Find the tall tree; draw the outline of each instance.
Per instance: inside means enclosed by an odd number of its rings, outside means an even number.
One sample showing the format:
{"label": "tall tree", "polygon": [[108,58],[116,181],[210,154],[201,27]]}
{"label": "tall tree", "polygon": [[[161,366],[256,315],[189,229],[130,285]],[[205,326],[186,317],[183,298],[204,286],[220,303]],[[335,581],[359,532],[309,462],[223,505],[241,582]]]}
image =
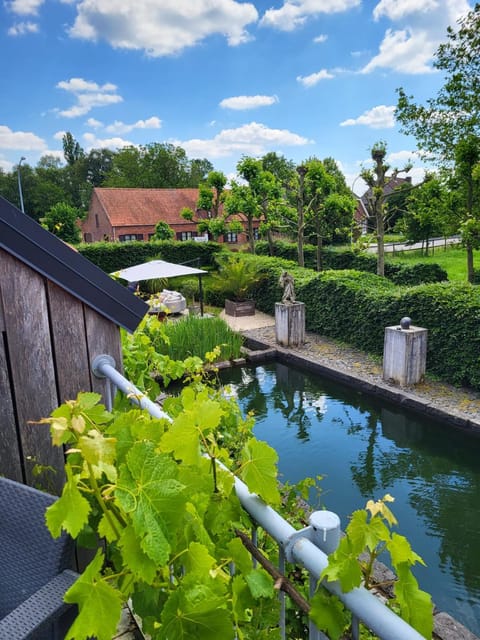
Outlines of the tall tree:
{"label": "tall tree", "polygon": [[50,208],[46,214],[41,220],[43,226],[51,232],[66,242],[79,243],[81,235],[77,221],[81,216],[81,212],[77,209],[64,202],[60,202]]}
{"label": "tall tree", "polygon": [[406,203],[406,208],[397,226],[410,242],[421,242],[425,247],[425,254],[428,255],[429,249],[429,239],[437,235],[446,235],[451,211],[450,204],[450,194],[445,184],[439,177],[429,173],[423,183],[410,190]]}
{"label": "tall tree", "polygon": [[356,206],[356,199],[349,193],[343,176],[332,158],[327,158],[323,162],[317,159],[312,159],[307,162],[304,183],[304,199],[307,227],[312,230],[310,235],[314,235],[316,246],[316,262],[317,270],[321,271],[323,267],[323,262],[322,258],[324,241],[332,241],[335,235],[350,230],[353,222],[353,216]]}
{"label": "tall tree", "polygon": [[[253,221],[254,217],[261,220],[261,226],[267,237],[270,255],[274,255],[273,237],[272,233],[277,224],[277,214],[281,207],[282,191],[279,179],[270,171],[264,168],[265,158],[259,159],[244,156],[237,165],[237,172],[241,179],[245,181],[250,192],[249,197],[246,199],[250,212],[247,218],[251,227],[249,234],[250,251],[254,252]],[[237,209],[244,213],[243,209]]]}
{"label": "tall tree", "polygon": [[199,195],[197,201],[197,207],[195,212],[186,207],[181,211],[181,215],[184,219],[195,222],[200,232],[207,232],[211,238],[216,239],[228,230],[233,230],[227,222],[228,214],[221,209],[225,199],[225,187],[227,183],[227,178],[222,172],[216,171],[211,171],[208,175],[205,181],[199,184]]}
{"label": "tall tree", "polygon": [[407,172],[412,168],[408,164],[402,170],[394,169],[390,177],[387,177],[387,172],[390,167],[385,162],[387,150],[386,144],[381,140],[373,145],[371,152],[371,157],[374,163],[373,169],[363,169],[360,175],[369,187],[369,193],[366,205],[370,216],[374,219],[376,228],[377,250],[377,275],[384,276],[385,270],[385,252],[384,245],[386,214],[386,198],[385,187],[389,180],[395,180],[398,174],[402,172]]}
{"label": "tall tree", "polygon": [[73,166],[80,160],[85,156],[84,151],[77,140],[73,136],[70,132],[66,132],[63,136],[62,141],[65,160],[69,166]]}
{"label": "tall tree", "polygon": [[463,209],[464,219],[461,228],[463,241],[466,247],[468,280],[472,283],[474,278],[473,261],[473,250],[477,243],[479,222],[476,212],[478,206],[474,200],[477,196],[473,186],[476,161],[475,140],[480,140],[480,4],[476,4],[458,23],[458,30],[450,26],[447,31],[447,41],[440,46],[435,54],[434,66],[445,74],[445,80],[436,97],[427,100],[426,105],[415,104],[412,96],[407,96],[401,87],[398,91],[399,97],[395,116],[400,122],[405,133],[414,135],[420,148],[427,155],[444,165],[457,164],[455,174],[465,184],[462,190],[464,197]]}

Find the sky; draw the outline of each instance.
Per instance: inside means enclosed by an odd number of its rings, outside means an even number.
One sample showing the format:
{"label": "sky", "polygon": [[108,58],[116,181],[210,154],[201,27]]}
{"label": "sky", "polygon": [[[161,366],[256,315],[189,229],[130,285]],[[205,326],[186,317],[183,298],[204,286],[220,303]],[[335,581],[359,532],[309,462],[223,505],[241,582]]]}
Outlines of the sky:
{"label": "sky", "polygon": [[21,160],[34,167],[43,155],[54,154],[63,160],[62,137],[69,130],[85,150],[107,147],[114,150],[130,145],[169,143],[183,147],[189,158],[208,158],[216,169],[233,178],[237,162],[245,155],[259,157],[273,150],[298,164],[311,157],[334,157],[353,191],[363,192],[360,170],[370,166],[370,149],[377,140],[387,142],[387,163],[399,170],[412,160],[414,167],[411,174],[415,183],[423,176],[422,163],[415,154],[416,140],[401,133],[394,114],[399,86],[421,103],[437,94],[444,76],[431,66],[437,46],[446,40],[446,29],[474,6],[466,0],[200,0],[4,0],[0,5],[1,72],[0,117],[0,167],[10,172]]}

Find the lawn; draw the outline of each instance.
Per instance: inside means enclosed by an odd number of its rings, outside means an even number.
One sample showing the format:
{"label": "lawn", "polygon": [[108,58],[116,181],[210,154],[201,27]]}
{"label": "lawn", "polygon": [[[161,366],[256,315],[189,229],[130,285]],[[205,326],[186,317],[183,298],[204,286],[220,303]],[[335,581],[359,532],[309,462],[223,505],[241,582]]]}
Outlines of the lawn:
{"label": "lawn", "polygon": [[[422,255],[420,251],[414,250],[395,254],[395,258],[387,254],[386,259],[390,262],[407,262],[412,263],[429,260],[438,264],[447,271],[449,280],[467,282],[467,268],[466,253],[465,249],[457,247],[447,247],[446,249],[437,247],[434,253],[430,252],[428,256]],[[480,251],[474,251],[474,262],[475,268],[480,269]]]}

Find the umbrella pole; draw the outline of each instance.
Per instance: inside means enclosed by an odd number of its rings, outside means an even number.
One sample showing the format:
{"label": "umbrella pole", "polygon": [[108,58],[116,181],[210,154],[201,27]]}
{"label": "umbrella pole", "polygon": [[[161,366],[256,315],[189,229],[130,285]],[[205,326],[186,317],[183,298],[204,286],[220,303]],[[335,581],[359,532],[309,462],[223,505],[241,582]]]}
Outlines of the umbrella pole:
{"label": "umbrella pole", "polygon": [[202,318],[204,314],[203,297],[203,292],[202,275],[204,274],[199,274],[199,292],[200,312]]}

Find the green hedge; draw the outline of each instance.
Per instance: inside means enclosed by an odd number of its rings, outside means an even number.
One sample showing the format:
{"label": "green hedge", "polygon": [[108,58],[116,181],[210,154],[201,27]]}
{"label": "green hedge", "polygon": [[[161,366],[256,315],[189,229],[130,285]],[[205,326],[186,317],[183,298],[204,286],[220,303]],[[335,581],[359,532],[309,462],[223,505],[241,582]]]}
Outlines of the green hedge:
{"label": "green hedge", "polygon": [[[448,279],[447,272],[436,263],[426,262],[420,262],[412,265],[408,264],[390,263],[387,258],[385,265],[385,276],[397,284],[412,285],[433,282],[442,282]],[[377,269],[377,259],[375,255],[350,251],[336,251],[328,247],[323,253],[323,259],[324,269],[343,270],[354,270],[370,272],[375,274]],[[275,242],[275,256],[297,262],[297,246],[293,243],[279,241]],[[316,269],[316,247],[306,244],[304,252],[305,267]],[[257,255],[268,255],[268,243],[259,240],[256,245]]]}
{"label": "green hedge", "polygon": [[149,259],[156,258],[179,264],[198,259],[201,268],[215,265],[215,256],[224,249],[221,244],[212,242],[202,243],[191,241],[155,241],[145,242],[134,241],[130,242],[105,242],[81,244],[77,246],[79,252],[107,273],[115,271],[148,261]]}
{"label": "green hedge", "polygon": [[255,292],[256,305],[259,310],[274,315],[275,303],[281,299],[282,291],[277,282],[283,268],[287,268],[294,275],[297,300],[306,302],[306,329],[319,334],[332,337],[356,346],[366,351],[383,355],[384,327],[398,324],[402,316],[410,316],[415,325],[424,327],[428,329],[427,371],[455,384],[465,384],[480,390],[480,289],[471,285],[445,282],[410,286],[397,286],[387,279],[368,273],[350,270],[317,272],[297,267],[290,263],[272,258],[248,256],[247,259],[255,259],[267,278]]}

